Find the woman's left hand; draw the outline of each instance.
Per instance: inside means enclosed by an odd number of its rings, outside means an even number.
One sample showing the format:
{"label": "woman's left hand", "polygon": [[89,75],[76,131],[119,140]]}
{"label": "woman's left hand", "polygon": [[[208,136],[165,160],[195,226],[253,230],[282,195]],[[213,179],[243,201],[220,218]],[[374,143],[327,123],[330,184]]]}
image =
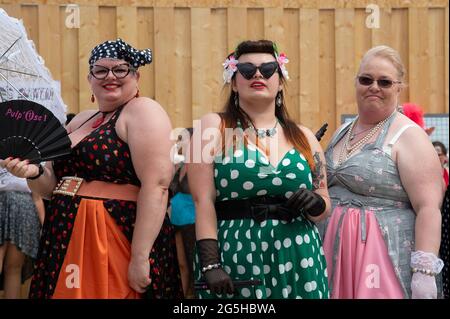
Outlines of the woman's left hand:
{"label": "woman's left hand", "polygon": [[128,279],[130,287],[139,293],[144,293],[149,285],[151,284],[151,280],[149,275],[150,273],[150,264],[148,258],[140,259],[132,258],[129,264],[128,271]]}
{"label": "woman's left hand", "polygon": [[412,292],[412,299],[437,299],[437,289],[435,277],[418,272],[412,274],[411,288]]}

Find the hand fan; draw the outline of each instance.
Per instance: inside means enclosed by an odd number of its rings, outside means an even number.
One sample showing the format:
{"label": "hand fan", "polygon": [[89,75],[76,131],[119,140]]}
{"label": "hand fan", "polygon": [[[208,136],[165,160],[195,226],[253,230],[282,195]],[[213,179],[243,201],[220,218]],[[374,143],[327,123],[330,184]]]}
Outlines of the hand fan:
{"label": "hand fan", "polygon": [[0,103],[0,159],[4,159],[8,157],[27,159],[32,163],[38,163],[44,161],[51,160],[71,153],[71,142],[65,129],[55,116],[45,107],[35,102],[24,100],[12,100],[6,102]]}

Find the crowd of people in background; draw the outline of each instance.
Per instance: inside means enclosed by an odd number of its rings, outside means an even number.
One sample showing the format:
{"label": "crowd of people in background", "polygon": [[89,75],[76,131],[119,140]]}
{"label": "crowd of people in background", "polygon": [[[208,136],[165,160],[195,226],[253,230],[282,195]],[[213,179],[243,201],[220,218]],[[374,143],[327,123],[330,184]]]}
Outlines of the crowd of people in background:
{"label": "crowd of people in background", "polygon": [[[199,121],[200,126],[188,130],[187,143],[171,140],[172,124],[163,106],[139,93],[139,67],[152,62],[151,49],[138,50],[122,40],[100,43],[92,49],[88,67],[88,80],[92,94],[91,100],[96,109],[67,116],[66,128],[72,143],[72,154],[39,165],[17,158],[0,159],[0,266],[6,298],[19,298],[21,285],[31,274],[29,264],[34,264],[29,292],[29,298],[238,298],[269,299],[448,298],[448,227],[448,154],[444,143],[429,138],[435,128],[425,128],[421,107],[410,102],[400,106],[399,96],[405,86],[405,69],[398,52],[387,46],[377,46],[366,52],[361,61],[354,82],[357,117],[336,129],[324,151],[315,134],[303,124],[298,124],[290,117],[284,96],[288,76],[286,55],[271,40],[243,41],[225,58],[223,79],[229,94],[222,112],[205,114]],[[211,131],[216,132],[210,140],[201,140],[201,151],[212,145],[196,162],[195,137]]]}

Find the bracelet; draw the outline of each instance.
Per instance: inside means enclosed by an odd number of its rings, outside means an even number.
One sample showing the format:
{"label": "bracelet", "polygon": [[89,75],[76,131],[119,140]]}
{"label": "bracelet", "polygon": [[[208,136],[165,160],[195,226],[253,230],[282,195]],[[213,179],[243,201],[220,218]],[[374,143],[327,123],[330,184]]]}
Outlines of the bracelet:
{"label": "bracelet", "polygon": [[39,165],[39,170],[37,175],[36,176],[27,178],[29,180],[34,180],[38,178],[42,175],[43,175],[44,171],[44,167],[40,164]]}
{"label": "bracelet", "polygon": [[211,264],[206,266],[201,269],[201,272],[204,273],[208,271],[213,269],[217,269],[221,267],[221,264],[219,263],[214,263],[216,264]]}
{"label": "bracelet", "polygon": [[415,273],[419,272],[426,275],[431,276],[435,276],[439,273],[432,272],[432,271],[428,269],[413,268],[411,269],[413,273]]}

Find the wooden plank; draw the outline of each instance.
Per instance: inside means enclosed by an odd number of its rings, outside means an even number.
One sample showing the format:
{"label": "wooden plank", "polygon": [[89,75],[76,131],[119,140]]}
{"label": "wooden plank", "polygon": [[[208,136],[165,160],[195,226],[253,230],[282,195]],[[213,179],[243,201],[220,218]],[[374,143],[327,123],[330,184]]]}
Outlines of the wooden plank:
{"label": "wooden plank", "polygon": [[117,11],[115,7],[102,6],[98,8],[99,16],[99,24],[98,43],[102,43],[109,40],[116,40],[118,36],[117,33]]}
{"label": "wooden plank", "polygon": [[264,36],[266,39],[274,41],[279,47],[283,47],[285,43],[284,42],[284,38],[283,15],[283,7],[277,7],[273,8],[264,8]]}
{"label": "wooden plank", "polygon": [[211,24],[211,32],[214,36],[210,37],[211,45],[210,51],[211,55],[210,59],[211,63],[210,66],[212,71],[211,86],[212,93],[211,100],[212,108],[213,112],[219,112],[223,110],[225,104],[229,97],[230,92],[229,85],[224,85],[223,80],[223,68],[222,64],[229,53],[227,46],[227,9],[212,9],[210,18]]}
{"label": "wooden plank", "polygon": [[336,43],[335,50],[336,86],[336,125],[338,126],[341,122],[341,114],[357,114],[357,109],[355,99],[354,79],[355,75],[354,42],[354,9],[335,9],[335,39]]}
{"label": "wooden plank", "polygon": [[8,16],[20,19],[22,18],[22,13],[21,4],[19,3],[14,3],[2,4],[0,1],[0,8],[4,9],[8,15]]}
{"label": "wooden plank", "polygon": [[[408,9],[393,9],[391,14],[392,36],[391,34],[392,42],[392,48],[398,51],[401,57],[404,66],[406,71],[406,75],[404,79],[405,83],[409,83],[409,37],[407,36],[409,31],[408,28]],[[399,104],[402,104],[410,100],[409,95],[409,87],[407,84],[403,89],[400,95],[399,100]]]}
{"label": "wooden plank", "polygon": [[[364,8],[372,2],[381,6],[390,5],[396,8],[419,7],[445,8],[448,4],[448,0],[351,0],[322,0],[318,1],[306,0],[251,0],[249,1],[239,0],[143,0],[96,0],[94,4],[100,6],[104,6],[127,5],[139,7],[185,7],[216,8],[239,7],[245,8],[250,7],[264,8],[269,7],[302,8],[312,8],[329,9],[340,8]],[[67,0],[27,0],[27,3],[34,4],[54,4],[63,5],[67,4]],[[80,5],[92,5],[93,0],[79,0],[75,1]],[[0,0],[0,3],[18,3],[23,2],[23,0]]]}
{"label": "wooden plank", "polygon": [[214,69],[209,56],[209,50],[211,42],[210,38],[211,34],[209,30],[210,26],[210,10],[206,8],[193,8],[191,11],[191,34],[192,62],[192,117],[195,119],[199,118],[204,114],[212,111],[211,98],[212,94],[211,81],[212,76],[210,70]]}
{"label": "wooden plank", "polygon": [[22,11],[21,9],[23,22],[28,36],[28,39],[33,41],[36,48],[39,48],[39,36],[38,31],[39,33],[38,20],[38,6],[32,5],[22,5]]}
{"label": "wooden plank", "polygon": [[380,19],[379,28],[371,28],[372,34],[372,46],[382,45],[386,45],[391,46],[392,44],[392,40],[391,33],[392,35],[391,14],[392,12],[391,7],[381,7],[380,10]]}
{"label": "wooden plank", "polygon": [[283,52],[285,52],[289,59],[289,63],[286,66],[290,78],[285,85],[284,92],[285,101],[288,112],[290,116],[296,123],[300,123],[300,100],[299,96],[300,82],[300,52],[299,47],[300,31],[300,27],[299,9],[286,9],[284,12],[284,28],[290,31],[285,33],[285,46],[278,48]]}
{"label": "wooden plank", "polygon": [[92,93],[88,82],[86,78],[88,74],[90,52],[100,41],[98,40],[99,28],[99,8],[96,6],[80,6],[80,26],[78,34],[78,41],[79,45],[78,49],[79,73],[79,86],[80,90],[79,99],[79,112],[88,109],[93,109],[97,108],[97,104],[92,104],[90,100]]}
{"label": "wooden plank", "polygon": [[[154,52],[154,12],[153,8],[138,8],[138,44],[140,49],[149,48]],[[151,97],[153,100],[155,97],[155,80],[154,65],[154,61],[149,65],[139,68],[140,74],[140,83],[139,85],[142,97],[143,96]]]}
{"label": "wooden plank", "polygon": [[[60,10],[59,18],[60,22],[61,42],[61,91],[63,100],[67,107],[67,113],[77,113],[80,111],[79,106],[79,74],[78,51],[79,53],[78,44],[78,28],[73,28],[66,23],[67,14],[66,10],[67,6],[62,6],[58,9]],[[85,74],[87,67],[83,65],[83,74]]]}
{"label": "wooden plank", "polygon": [[174,89],[173,84],[176,82],[176,73],[175,66],[173,62],[175,57],[174,43],[173,38],[175,21],[174,18],[174,7],[158,7],[154,9],[154,28],[155,32],[154,47],[154,70],[156,79],[155,84],[155,98],[164,108],[172,119],[174,116],[175,104]]}
{"label": "wooden plank", "polygon": [[319,20],[319,11],[316,9],[302,9],[300,11],[300,49],[300,122],[314,131],[318,130],[322,124],[320,120],[319,97],[319,43],[316,39],[320,29]]}
{"label": "wooden plank", "polygon": [[444,45],[445,41],[442,37],[445,33],[445,10],[438,8],[440,9],[431,9],[428,11],[429,17],[429,26],[428,30],[429,42],[429,46],[428,44],[430,55],[429,66],[430,74],[429,83],[432,83],[429,94],[430,102],[428,110],[429,113],[443,113],[445,109],[445,72],[442,72],[445,65],[445,50]]}
{"label": "wooden plank", "polygon": [[61,34],[59,28],[59,6],[55,5],[38,5],[38,17],[39,39],[39,52],[45,61],[45,64],[49,69],[52,75],[53,79],[60,81],[61,79],[61,50],[60,52],[61,44]]}
{"label": "wooden plank", "polygon": [[371,39],[372,35],[371,29],[367,27],[366,22],[368,15],[364,9],[355,9],[354,36],[355,55],[354,56],[354,64],[355,70],[354,68],[355,75],[357,74],[361,60],[363,56],[372,46]]}
{"label": "wooden plank", "polygon": [[235,50],[235,49],[239,43],[248,39],[247,32],[247,8],[242,8],[230,7],[227,11],[227,23],[228,27],[227,31],[228,43],[228,49],[227,51],[231,52]]}
{"label": "wooden plank", "polygon": [[320,117],[321,123],[328,123],[328,129],[321,142],[321,144],[324,149],[336,129],[336,125],[341,120],[336,118],[336,81],[335,56],[336,51],[335,47],[336,43],[335,38],[334,26],[335,22],[334,10],[320,10],[319,46],[319,65],[320,95],[319,99],[320,107]]}
{"label": "wooden plank", "polygon": [[444,71],[445,77],[445,112],[449,114],[449,7],[447,2],[447,5],[445,9],[445,31],[444,35],[445,64]]}
{"label": "wooden plank", "polygon": [[430,64],[430,56],[428,46],[428,29],[429,25],[427,8],[408,8],[409,32],[409,71],[410,75],[409,79],[410,95],[410,102],[418,104],[422,107],[425,112],[428,112],[430,107],[430,100],[429,96],[430,88],[430,72],[429,68]]}
{"label": "wooden plank", "polygon": [[122,38],[126,42],[133,46],[133,47],[137,47],[138,43],[137,20],[137,8],[132,6],[117,6],[117,37]]}
{"label": "wooden plank", "polygon": [[247,11],[247,17],[248,15],[247,24],[247,33],[248,39],[252,40],[256,40],[263,39],[264,37],[264,10],[260,8],[249,8]]}
{"label": "wooden plank", "polygon": [[[194,70],[191,59],[191,45],[193,33],[191,21],[201,18],[201,14],[194,13],[188,8],[177,8],[174,13],[176,23],[174,36],[175,48],[175,59],[176,79],[174,84],[173,82],[175,97],[175,109],[174,116],[171,118],[173,127],[192,127],[192,109],[194,105],[192,98],[194,94],[193,85]],[[198,62],[208,65],[209,59]],[[192,49],[199,44],[199,43],[192,43]],[[209,54],[208,48],[206,49],[204,54]],[[197,96],[202,94],[201,90]],[[207,9],[197,9],[200,10],[209,10]],[[201,40],[198,42],[203,43]],[[199,71],[204,72],[205,70]]]}

